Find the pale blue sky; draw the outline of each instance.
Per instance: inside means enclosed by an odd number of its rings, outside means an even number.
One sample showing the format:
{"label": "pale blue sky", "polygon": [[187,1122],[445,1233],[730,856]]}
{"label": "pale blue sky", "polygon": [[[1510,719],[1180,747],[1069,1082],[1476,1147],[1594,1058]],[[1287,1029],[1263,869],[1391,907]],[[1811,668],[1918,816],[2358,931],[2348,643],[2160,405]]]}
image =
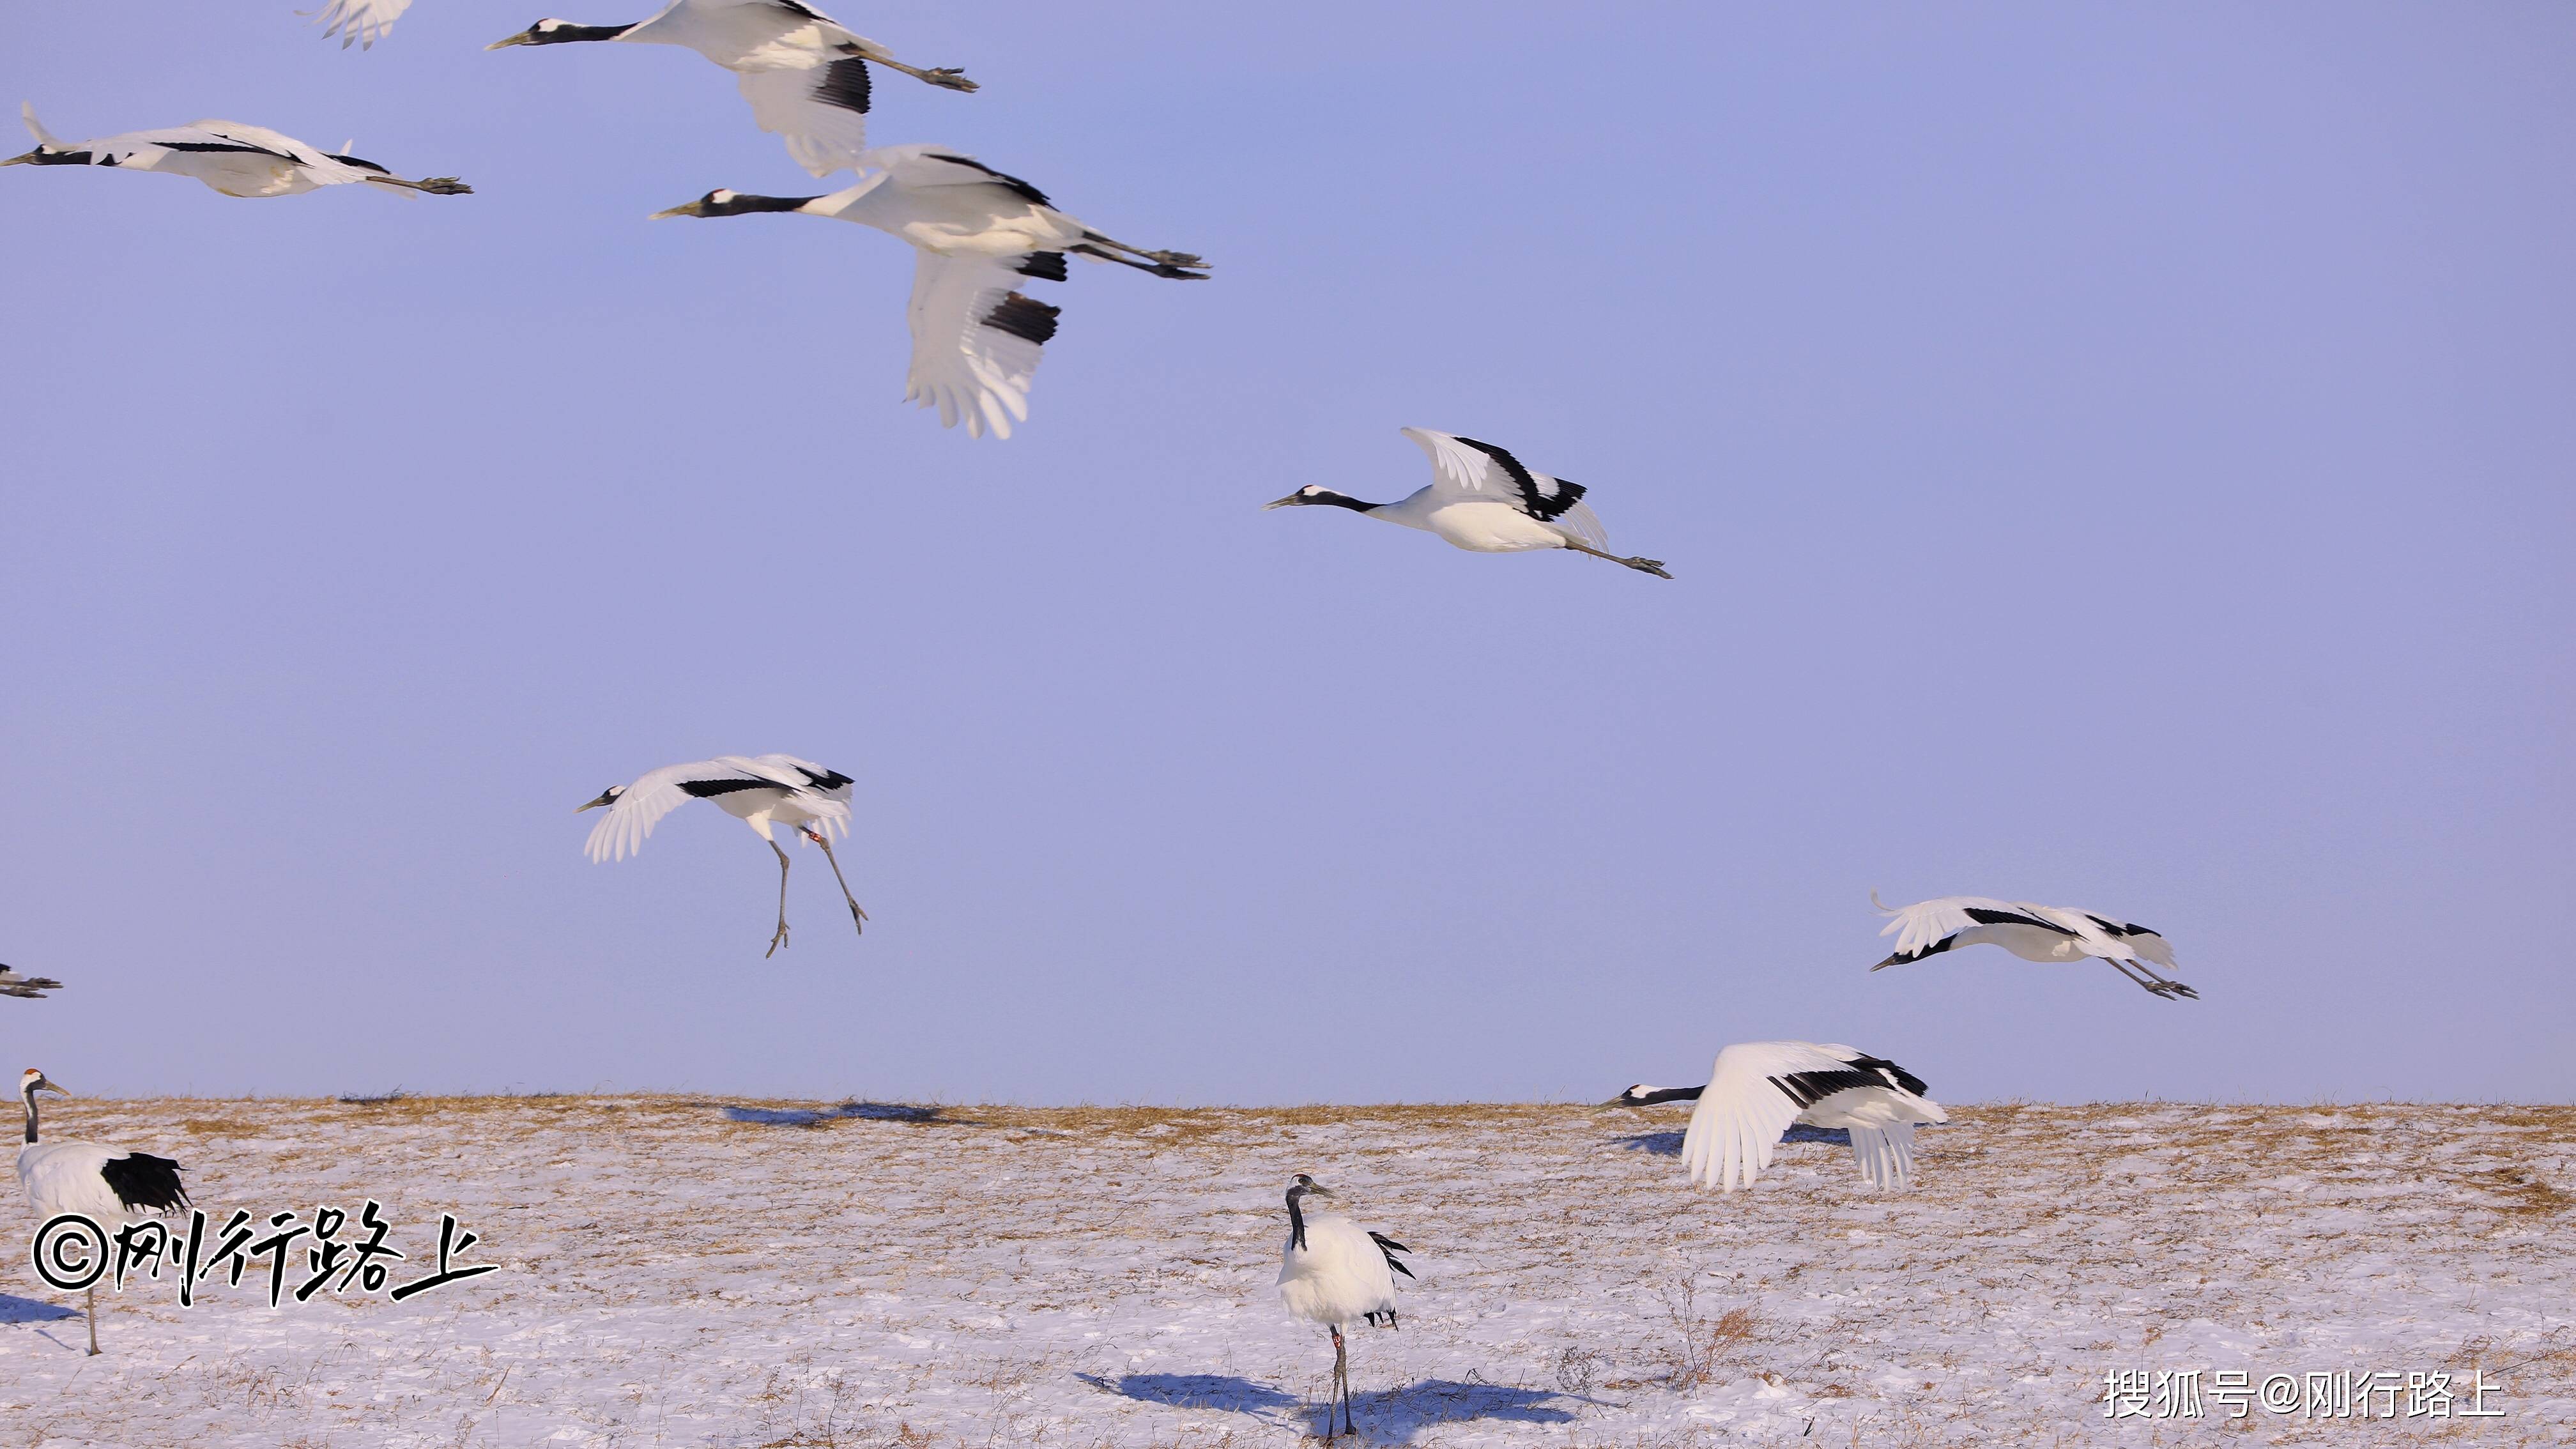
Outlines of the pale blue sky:
{"label": "pale blue sky", "polygon": [[[70,983],[48,1002],[0,1001],[0,1041],[81,1091],[633,1089],[1166,1102],[1603,1096],[1632,1080],[1695,1081],[1721,1043],[1777,1035],[1849,1041],[1906,1062],[1947,1098],[2576,1096],[2569,966],[2576,309],[2576,13],[2563,6],[1031,6],[846,4],[842,18],[916,63],[968,68],[974,97],[881,76],[872,138],[964,147],[1122,239],[1209,256],[1204,286],[1078,267],[1021,437],[976,443],[901,405],[908,254],[888,236],[799,218],[646,223],[709,188],[817,192],[716,70],[686,52],[610,46],[482,52],[534,18],[639,19],[645,0],[426,0],[371,54],[326,44],[282,0],[0,10],[0,91],[72,138],[221,115],[478,187],[455,201],[353,193],[238,202],[170,177],[0,170],[8,504],[0,539],[0,959]],[[854,942],[818,854],[800,855],[792,948],[765,962],[775,865],[742,825],[693,805],[623,865],[588,864],[576,803],[663,762],[779,749],[858,776],[852,879],[875,922]],[[1574,557],[1480,557],[1340,513],[1258,511],[1305,481],[1392,499],[1428,476],[1402,424],[1473,433],[1588,486],[1617,546],[1670,561],[1673,584]],[[2095,908],[2165,930],[2201,1002],[2156,1002],[2103,967],[2046,968],[1985,951],[1878,974],[1872,887],[1894,900],[1965,891]]]}

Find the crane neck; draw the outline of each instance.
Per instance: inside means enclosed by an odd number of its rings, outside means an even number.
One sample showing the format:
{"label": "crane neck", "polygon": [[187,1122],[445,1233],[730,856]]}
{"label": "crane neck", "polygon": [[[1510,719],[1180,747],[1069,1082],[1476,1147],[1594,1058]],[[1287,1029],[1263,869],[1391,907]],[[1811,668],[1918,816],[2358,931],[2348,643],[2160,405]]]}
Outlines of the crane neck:
{"label": "crane neck", "polygon": [[38,1109],[35,1096],[35,1088],[31,1085],[21,1093],[24,1104],[24,1143],[32,1145],[39,1141]]}
{"label": "crane neck", "polygon": [[1313,505],[1334,506],[1365,514],[1385,509],[1391,505],[1370,502],[1327,489],[1312,496],[1308,501]]}
{"label": "crane neck", "polygon": [[662,39],[656,36],[633,34],[644,27],[645,21],[624,25],[563,25],[544,33],[541,43],[601,42],[628,39],[649,42]]}
{"label": "crane neck", "polygon": [[[1292,1226],[1291,1248],[1299,1250],[1306,1249],[1305,1227],[1300,1200],[1303,1194],[1301,1189],[1290,1189],[1286,1199]],[[33,1119],[30,1115],[29,1140],[33,1141]]]}
{"label": "crane neck", "polygon": [[1698,1087],[1659,1089],[1645,1094],[1635,1099],[1634,1105],[1650,1105],[1682,1100],[1694,1100],[1702,1096],[1706,1088]]}

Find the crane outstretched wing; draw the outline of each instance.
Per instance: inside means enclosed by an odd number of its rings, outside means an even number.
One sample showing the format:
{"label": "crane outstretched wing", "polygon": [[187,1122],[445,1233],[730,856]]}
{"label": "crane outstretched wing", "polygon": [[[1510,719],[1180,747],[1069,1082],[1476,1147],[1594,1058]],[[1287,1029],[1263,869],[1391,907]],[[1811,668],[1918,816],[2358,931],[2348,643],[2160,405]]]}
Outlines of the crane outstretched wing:
{"label": "crane outstretched wing", "polygon": [[737,83],[761,129],[782,135],[793,160],[817,177],[860,166],[866,149],[866,118],[870,105],[870,80],[866,60],[853,56],[812,68],[763,70],[740,73]]}
{"label": "crane outstretched wing", "polygon": [[969,156],[934,145],[916,144],[881,148],[861,158],[863,167],[886,171],[897,186],[907,190],[957,186],[994,186],[1029,204],[1046,207],[1052,204],[1044,192],[1025,180],[994,169]]}
{"label": "crane outstretched wing", "polygon": [[918,252],[916,276],[907,313],[913,342],[906,399],[939,408],[944,426],[954,426],[963,417],[971,434],[1009,438],[1013,423],[1027,419],[1027,394],[1044,344],[1055,335],[1060,308],[1019,293],[1016,285],[1027,278],[1064,279],[1064,256],[1050,252],[1011,257],[960,257]]}
{"label": "crane outstretched wing", "polygon": [[1850,1063],[1861,1055],[1838,1056],[1824,1046],[1801,1042],[1736,1043],[1721,1050],[1685,1134],[1682,1155],[1692,1183],[1729,1190],[1749,1185],[1772,1161],[1780,1138],[1808,1106],[1835,1092],[1856,1086],[1885,1085],[1875,1072],[1857,1072]]}
{"label": "crane outstretched wing", "polygon": [[1580,531],[1588,530],[1587,541],[1603,534],[1598,519],[1580,501],[1586,490],[1580,485],[1532,472],[1508,451],[1480,440],[1408,426],[1400,430],[1425,450],[1435,464],[1435,488],[1451,496],[1482,496],[1509,503],[1535,518],[1578,529],[1572,515],[1580,511]]}
{"label": "crane outstretched wing", "polygon": [[798,797],[800,806],[820,818],[824,831],[845,836],[848,832],[851,777],[798,757],[774,753],[755,757],[721,756],[718,762],[733,766],[757,777],[773,782]]}
{"label": "crane outstretched wing", "polygon": [[325,36],[340,35],[343,49],[354,43],[367,50],[388,32],[392,25],[409,7],[411,0],[326,0],[319,12],[301,11],[297,13],[312,15],[315,22],[324,28]]}
{"label": "crane outstretched wing", "polygon": [[1911,1179],[1915,1125],[1911,1121],[1898,1120],[1877,1127],[1854,1125],[1848,1129],[1854,1156],[1860,1174],[1872,1187],[1887,1188],[1902,1186]]}
{"label": "crane outstretched wing", "polygon": [[1891,917],[1879,934],[1899,936],[1895,957],[1911,959],[1960,931],[1979,925],[2018,925],[2034,927],[2063,937],[2077,934],[2040,913],[2040,908],[2023,903],[1976,897],[1949,897],[1932,899],[1896,908],[1881,908]]}
{"label": "crane outstretched wing", "polygon": [[829,793],[836,791],[845,792],[853,782],[851,777],[812,761],[786,754],[772,753],[750,758],[752,763],[770,770],[795,772],[788,782],[803,788]]}
{"label": "crane outstretched wing", "polygon": [[2077,912],[2079,916],[2134,956],[2159,966],[2172,967],[2176,965],[2171,945],[2158,931],[2133,923],[2121,923],[2090,912]]}
{"label": "crane outstretched wing", "polygon": [[688,801],[749,789],[793,790],[793,786],[749,768],[741,757],[723,757],[711,760],[674,765],[651,771],[620,792],[589,835],[584,849],[592,861],[621,860],[637,851],[661,818]]}

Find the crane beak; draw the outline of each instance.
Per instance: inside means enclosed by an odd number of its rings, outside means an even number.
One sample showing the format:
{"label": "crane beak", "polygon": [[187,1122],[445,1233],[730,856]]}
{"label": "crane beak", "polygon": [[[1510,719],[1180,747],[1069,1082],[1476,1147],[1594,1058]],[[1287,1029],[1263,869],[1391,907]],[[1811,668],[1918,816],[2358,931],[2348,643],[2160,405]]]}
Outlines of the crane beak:
{"label": "crane beak", "polygon": [[1263,505],[1264,511],[1300,504],[1305,500],[1298,494],[1290,495]]}
{"label": "crane beak", "polygon": [[491,51],[509,47],[535,43],[531,32],[520,32],[491,43],[485,47],[487,51]]}
{"label": "crane beak", "polygon": [[649,219],[663,219],[675,217],[704,217],[704,203],[702,199],[654,213]]}
{"label": "crane beak", "polygon": [[1319,1183],[1309,1184],[1306,1195],[1313,1197],[1332,1197],[1337,1196],[1332,1190]]}
{"label": "crane beak", "polygon": [[48,1091],[64,1096],[70,1097],[75,1095],[51,1081],[50,1078],[40,1077],[33,1090]]}
{"label": "crane beak", "polygon": [[23,164],[31,164],[37,161],[46,153],[40,149],[5,159],[0,161],[0,166]]}
{"label": "crane beak", "polygon": [[1874,972],[1896,964],[1905,964],[1897,954],[1891,956],[1874,965],[1870,969]]}
{"label": "crane beak", "polygon": [[581,813],[593,808],[600,808],[614,804],[614,796],[604,793],[599,797],[576,807],[576,813]]}

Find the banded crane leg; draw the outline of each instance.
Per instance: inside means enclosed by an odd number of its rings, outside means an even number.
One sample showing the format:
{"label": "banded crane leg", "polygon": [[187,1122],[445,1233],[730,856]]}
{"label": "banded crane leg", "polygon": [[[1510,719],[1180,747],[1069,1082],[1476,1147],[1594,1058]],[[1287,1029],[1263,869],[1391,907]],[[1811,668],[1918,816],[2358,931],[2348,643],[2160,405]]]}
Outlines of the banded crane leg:
{"label": "banded crane leg", "polygon": [[840,886],[854,918],[854,926],[862,936],[867,915],[854,899],[832,849],[829,839],[824,834],[808,829],[803,833],[822,848]]}
{"label": "banded crane leg", "polygon": [[780,865],[781,877],[777,927],[768,951],[764,953],[764,959],[774,955],[775,950],[787,943],[789,931],[785,910],[788,874],[791,861],[773,839],[770,843]]}
{"label": "banded crane leg", "polygon": [[1569,539],[1564,546],[1575,551],[1602,558],[1641,571],[1650,573],[1669,580],[1673,577],[1665,571],[1662,561],[1649,559],[1639,556],[1625,557],[1617,556]]}

